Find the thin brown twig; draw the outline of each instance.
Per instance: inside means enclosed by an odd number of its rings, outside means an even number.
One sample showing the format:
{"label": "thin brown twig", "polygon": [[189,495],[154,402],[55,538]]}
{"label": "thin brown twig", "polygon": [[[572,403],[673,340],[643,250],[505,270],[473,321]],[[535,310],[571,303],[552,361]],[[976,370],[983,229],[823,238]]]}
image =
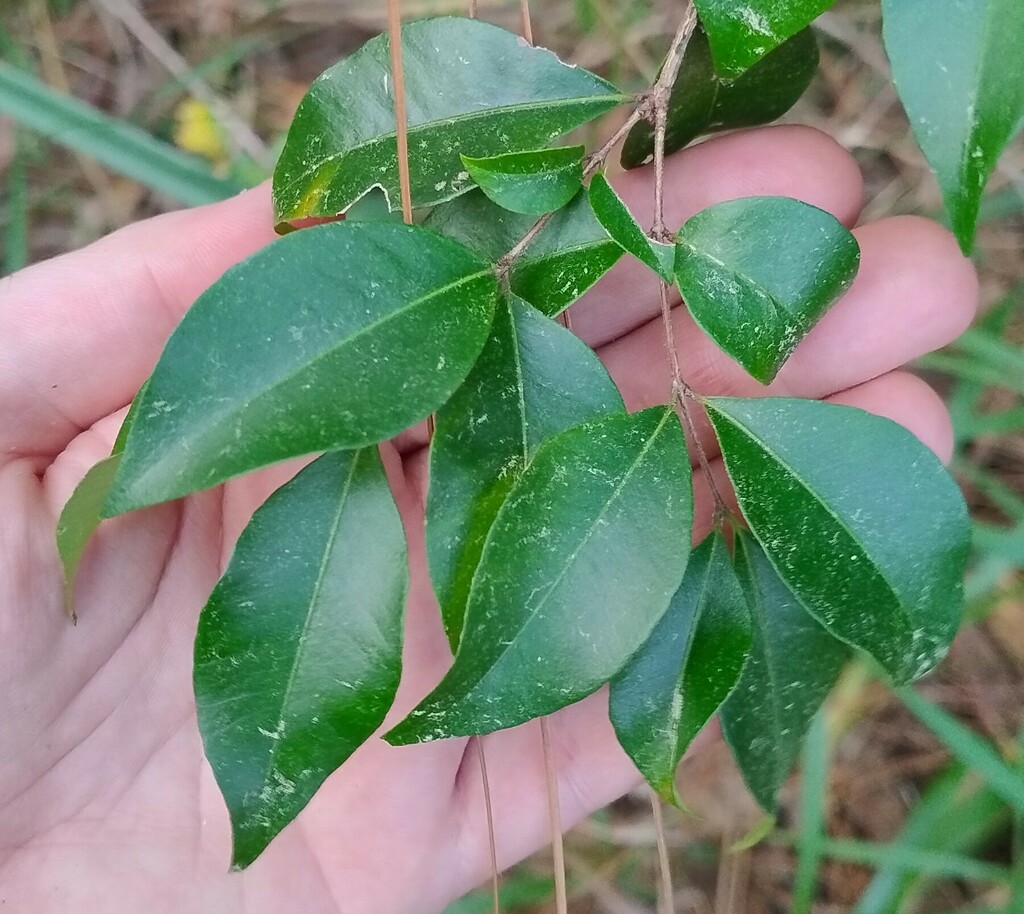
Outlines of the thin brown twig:
{"label": "thin brown twig", "polygon": [[499,889],[499,873],[497,860],[496,843],[493,816],[493,808],[484,746],[482,736],[477,736],[473,738],[476,743],[486,812],[491,870],[492,901],[494,914],[500,914],[501,908]]}
{"label": "thin brown twig", "polygon": [[661,801],[657,794],[652,790],[650,796],[657,846],[660,875],[659,914],[673,914],[674,902],[674,895],[670,864],[665,833]]}
{"label": "thin brown twig", "polygon": [[556,914],[568,914],[568,907],[566,881],[566,871],[561,821],[559,794],[553,752],[549,718],[543,716],[540,720],[540,726],[549,812],[549,818],[552,841],[556,903]]}
{"label": "thin brown twig", "polygon": [[654,167],[655,171],[655,209],[652,235],[659,241],[665,241],[667,233],[664,211],[664,162],[669,98],[690,39],[696,27],[697,21],[696,7],[690,1],[667,54],[665,64],[653,91],[652,102],[654,107],[655,133]]}
{"label": "thin brown twig", "polygon": [[520,0],[521,33],[527,42],[533,45],[533,33],[531,15],[530,11],[529,0]]}
{"label": "thin brown twig", "polygon": [[396,123],[397,153],[401,199],[404,223],[409,224],[413,222],[409,165],[408,131],[402,49],[400,0],[387,0],[388,27]]}
{"label": "thin brown twig", "polygon": [[470,18],[474,19],[478,17],[478,0],[469,0],[468,14]]}
{"label": "thin brown twig", "polygon": [[[697,12],[692,0],[690,0],[667,54],[665,64],[650,96],[650,104],[653,111],[654,135],[655,206],[651,237],[660,242],[671,242],[674,238],[667,228],[665,216],[665,146],[670,95],[691,37],[697,25]],[[706,478],[714,500],[714,525],[718,526],[728,513],[728,508],[718,488],[688,403],[689,399],[700,404],[700,398],[683,378],[675,336],[667,282],[659,281],[660,301],[665,340],[672,374],[672,396],[675,407],[690,435],[701,468]]]}

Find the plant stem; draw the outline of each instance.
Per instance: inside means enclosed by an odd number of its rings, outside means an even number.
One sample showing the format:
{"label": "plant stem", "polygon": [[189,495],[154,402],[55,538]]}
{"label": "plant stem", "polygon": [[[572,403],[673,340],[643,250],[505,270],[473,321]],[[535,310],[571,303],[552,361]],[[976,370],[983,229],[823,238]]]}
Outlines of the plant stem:
{"label": "plant stem", "polygon": [[493,816],[493,810],[485,752],[482,736],[478,736],[473,738],[476,744],[481,776],[486,813],[491,866],[491,881],[493,910],[494,914],[500,914],[501,908],[499,890],[499,873],[497,859],[495,834]]}
{"label": "plant stem", "polygon": [[674,893],[663,818],[661,800],[655,792],[651,790],[650,795],[657,846],[660,876],[659,914],[673,914],[674,904]]}
{"label": "plant stem", "polygon": [[697,23],[696,9],[690,0],[668,52],[665,64],[653,89],[651,98],[654,112],[655,140],[654,160],[655,178],[655,209],[652,235],[659,241],[665,241],[667,233],[664,212],[664,173],[665,141],[669,99],[688,45]]}
{"label": "plant stem", "polygon": [[520,0],[521,33],[527,42],[533,45],[533,34],[529,0]]}
{"label": "plant stem", "polygon": [[[670,96],[690,40],[697,24],[696,8],[690,0],[669,49],[662,71],[649,96],[650,111],[644,115],[654,114],[654,160],[655,186],[654,217],[650,236],[660,242],[673,242],[675,237],[667,228],[665,216],[665,144]],[[661,313],[672,376],[672,399],[678,413],[691,438],[698,459],[698,463],[707,480],[715,503],[713,523],[716,528],[729,512],[712,474],[709,461],[687,401],[701,402],[699,395],[687,384],[682,374],[676,342],[669,298],[670,289],[667,283],[659,281]]]}
{"label": "plant stem", "polygon": [[557,780],[557,773],[555,769],[549,718],[541,717],[540,724],[542,745],[548,801],[553,858],[556,901],[556,914],[568,914],[566,879],[566,872]]}
{"label": "plant stem", "polygon": [[400,0],[387,0],[388,28],[392,75],[394,86],[394,103],[396,123],[397,152],[403,219],[406,224],[412,224],[411,184],[409,170],[408,132],[402,52],[401,19]]}
{"label": "plant stem", "polygon": [[469,18],[475,19],[478,15],[478,0],[469,0],[469,4],[468,11]]}

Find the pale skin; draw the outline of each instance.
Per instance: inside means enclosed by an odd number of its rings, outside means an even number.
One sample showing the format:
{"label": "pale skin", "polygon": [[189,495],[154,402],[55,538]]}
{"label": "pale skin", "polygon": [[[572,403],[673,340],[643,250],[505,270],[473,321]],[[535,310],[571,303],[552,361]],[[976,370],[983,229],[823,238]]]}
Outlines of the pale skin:
{"label": "pale skin", "polygon": [[[243,874],[228,874],[230,836],[226,811],[203,756],[191,690],[191,651],[197,617],[250,514],[295,468],[277,467],[194,497],[108,522],[88,551],[77,587],[78,627],[67,622],[53,537],[57,514],[84,472],[108,453],[126,409],[183,312],[227,267],[274,239],[265,187],[212,207],[175,213],[129,227],[93,245],[0,281],[0,808],[0,901],[8,911],[173,914],[433,912],[487,878],[489,863],[477,760],[464,739],[397,749],[375,738],[330,779],[298,820]],[[920,219],[903,216],[856,229],[864,257],[856,285],[803,343],[769,392],[835,400],[900,421],[946,460],[952,447],[948,417],[937,395],[899,366],[956,338],[974,317],[978,288],[973,270],[944,229]],[[857,222],[863,188],[851,157],[810,129],[782,127],[718,138],[668,160],[666,211],[670,227],[716,201],[757,194],[792,195],[828,210],[850,226]],[[623,263],[573,308],[573,328],[599,351],[632,409],[666,401],[670,388],[655,278],[636,263]],[[382,447],[409,536],[412,575],[403,685],[390,720],[395,721],[437,682],[450,660],[426,573],[421,531],[425,485],[424,432],[419,428]],[[563,820],[567,826],[636,785],[638,774],[614,741],[603,692],[552,718]],[[534,724],[486,737],[500,864],[507,866],[548,842],[548,822],[538,727]],[[701,393],[762,396],[764,389],[700,335],[682,308],[673,311],[684,376]],[[637,171],[618,180],[619,191],[642,219],[651,216],[652,175]],[[706,484],[698,475],[698,537],[706,532],[711,513]],[[707,428],[704,441],[716,475],[722,468]]]}

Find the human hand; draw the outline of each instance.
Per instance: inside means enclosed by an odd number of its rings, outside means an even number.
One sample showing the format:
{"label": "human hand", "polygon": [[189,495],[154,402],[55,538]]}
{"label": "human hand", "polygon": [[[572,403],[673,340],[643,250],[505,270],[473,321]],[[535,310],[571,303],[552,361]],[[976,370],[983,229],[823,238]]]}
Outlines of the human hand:
{"label": "human hand", "polygon": [[[477,760],[464,739],[397,748],[373,739],[331,777],[294,824],[245,873],[227,874],[230,836],[227,814],[201,750],[191,686],[192,644],[199,612],[251,514],[296,468],[281,465],[205,493],[106,522],[88,550],[77,584],[78,627],[63,615],[61,574],[54,544],[55,517],[87,469],[108,454],[129,401],[151,370],[168,335],[193,300],[229,266],[274,239],[266,188],[214,206],[159,217],[0,282],[0,722],[0,899],[11,912],[281,912],[428,912],[442,907],[485,878],[490,866]],[[770,388],[762,388],[702,335],[682,308],[673,313],[687,382],[704,394],[819,396],[878,412],[906,425],[945,459],[952,449],[948,418],[935,393],[897,367],[957,337],[973,316],[977,293],[974,271],[942,228],[904,216],[857,229],[863,265],[853,288],[810,334]],[[827,138],[805,128],[781,127],[716,138],[667,162],[667,215],[672,226],[713,202],[759,194],[793,195],[855,223],[862,198],[854,161]],[[654,277],[638,264],[623,262],[572,310],[574,330],[598,350],[633,410],[666,401],[670,387]],[[410,540],[411,582],[403,685],[388,723],[395,722],[438,681],[451,660],[428,580],[421,536],[426,479],[425,432],[418,428],[381,448]],[[634,786],[639,776],[615,741],[603,693],[554,715],[552,724],[563,820],[567,826]],[[548,824],[538,726],[532,724],[486,737],[500,865],[506,866],[546,843]],[[622,175],[617,188],[641,219],[650,218],[651,174]],[[711,503],[698,477],[697,536],[709,529]],[[715,455],[714,435],[705,427],[705,449]]]}

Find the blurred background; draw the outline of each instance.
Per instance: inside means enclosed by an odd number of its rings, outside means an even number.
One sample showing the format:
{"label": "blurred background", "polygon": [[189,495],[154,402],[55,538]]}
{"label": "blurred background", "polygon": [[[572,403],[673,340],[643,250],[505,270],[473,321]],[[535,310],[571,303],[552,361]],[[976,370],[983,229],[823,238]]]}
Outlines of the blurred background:
{"label": "blurred background", "polygon": [[[912,693],[896,695],[861,666],[850,668],[814,728],[801,768],[785,789],[780,819],[772,828],[750,799],[724,745],[683,763],[678,782],[690,812],[664,812],[680,914],[898,914],[960,912],[1024,914],[1024,377],[1024,144],[1019,140],[1005,156],[988,190],[975,257],[982,279],[984,313],[959,342],[914,366],[946,395],[956,426],[957,452],[953,467],[973,509],[975,541],[967,592],[969,620],[946,663]],[[131,221],[174,207],[216,200],[268,176],[292,114],[313,77],[384,27],[384,0],[3,0],[0,9],[0,274],[79,246]],[[914,143],[888,75],[875,0],[842,0],[817,22],[823,59],[815,84],[787,120],[815,126],[833,135],[857,157],[867,178],[865,221],[899,212],[943,217],[938,189]],[[651,82],[681,10],[676,0],[549,0],[533,9],[536,41],[634,91]],[[658,873],[651,807],[640,791],[594,816],[566,838],[572,911],[581,914],[638,914],[655,911]],[[503,876],[504,910],[540,913],[554,910],[549,854],[543,853]],[[516,30],[520,18],[516,0],[482,0],[481,16]],[[465,3],[404,0],[406,18],[464,11]],[[447,914],[487,913],[490,899],[484,891],[461,900]]]}

